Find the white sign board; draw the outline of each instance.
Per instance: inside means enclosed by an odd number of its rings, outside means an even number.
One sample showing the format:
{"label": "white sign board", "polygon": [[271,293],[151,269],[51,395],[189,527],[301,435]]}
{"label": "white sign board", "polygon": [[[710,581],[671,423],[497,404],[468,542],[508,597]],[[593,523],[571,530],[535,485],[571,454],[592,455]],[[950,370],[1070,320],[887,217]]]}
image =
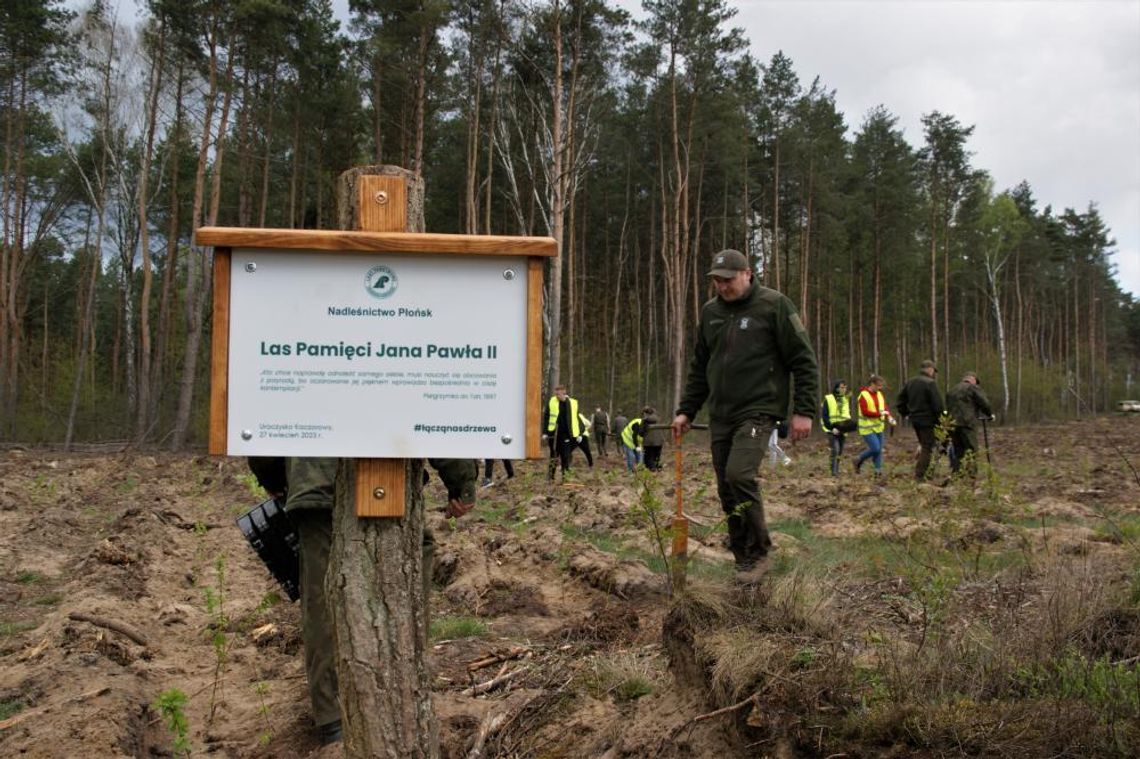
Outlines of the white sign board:
{"label": "white sign board", "polygon": [[440,254],[410,255],[236,248],[232,251],[227,426],[227,454],[380,458],[524,458],[527,279],[526,258]]}

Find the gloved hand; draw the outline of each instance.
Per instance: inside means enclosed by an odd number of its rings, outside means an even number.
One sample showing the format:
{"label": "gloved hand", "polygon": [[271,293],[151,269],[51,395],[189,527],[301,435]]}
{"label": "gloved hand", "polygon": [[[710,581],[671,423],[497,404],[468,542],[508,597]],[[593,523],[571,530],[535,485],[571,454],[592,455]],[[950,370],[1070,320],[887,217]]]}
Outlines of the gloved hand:
{"label": "gloved hand", "polygon": [[575,443],[580,444],[581,444],[582,440],[582,436],[578,436],[574,438]]}
{"label": "gloved hand", "polygon": [[830,431],[831,433],[832,434],[836,436],[840,435],[840,430],[836,427],[832,427]]}
{"label": "gloved hand", "polygon": [[460,498],[451,498],[445,510],[448,517],[452,517],[457,518],[461,517],[470,511],[476,505],[472,502],[466,502]]}
{"label": "gloved hand", "polygon": [[541,436],[541,440],[544,444],[545,443],[549,441],[549,435],[545,433],[544,432]]}
{"label": "gloved hand", "polygon": [[639,446],[635,449],[638,454],[639,452],[639,454],[643,452],[643,448]]}

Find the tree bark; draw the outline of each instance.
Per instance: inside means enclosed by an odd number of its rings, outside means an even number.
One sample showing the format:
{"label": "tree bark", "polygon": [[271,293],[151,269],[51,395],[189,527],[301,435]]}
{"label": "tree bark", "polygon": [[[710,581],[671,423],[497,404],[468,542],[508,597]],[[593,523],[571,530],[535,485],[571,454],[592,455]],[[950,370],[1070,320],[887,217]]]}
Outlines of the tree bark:
{"label": "tree bark", "polygon": [[180,213],[180,176],[178,154],[182,131],[183,115],[183,94],[185,82],[184,61],[179,60],[176,76],[176,92],[174,100],[175,113],[172,137],[170,141],[170,180],[166,255],[163,269],[163,278],[159,309],[158,332],[154,352],[159,360],[153,362],[153,378],[150,385],[154,390],[151,396],[151,418],[158,421],[161,401],[160,389],[164,387],[165,369],[167,362],[167,346],[171,339],[170,335],[172,328],[171,318],[175,310],[174,284],[178,266]]}
{"label": "tree bark", "polygon": [[[431,571],[423,563],[424,507],[421,482],[422,462],[415,458],[405,463],[405,517],[396,519],[359,519],[355,513],[355,460],[342,460],[338,473],[332,547],[326,588],[337,641],[337,663],[347,756],[397,758],[439,756],[438,727],[431,701],[431,681],[426,662],[427,603],[423,573]],[[350,230],[359,229],[356,190],[360,176],[380,174],[402,176],[407,184],[407,231],[423,231],[423,181],[411,173],[391,165],[355,168],[341,175],[338,187],[338,227]]]}
{"label": "tree bark", "polygon": [[[189,428],[198,350],[201,340],[204,298],[199,293],[207,288],[207,273],[211,270],[198,259],[188,261],[185,297],[185,316],[187,333],[182,373],[179,383],[179,395],[172,437],[171,450],[181,451]],[[202,210],[205,197],[206,172],[213,131],[213,115],[219,86],[217,68],[219,20],[215,18],[209,34],[208,87],[205,97],[205,108],[196,171],[191,222],[191,238],[202,223]],[[202,252],[202,260],[210,257]]]}
{"label": "tree bark", "polygon": [[139,246],[141,254],[142,287],[139,308],[139,361],[137,369],[138,391],[134,436],[137,444],[145,440],[151,421],[151,339],[150,306],[153,276],[152,271],[147,213],[149,207],[148,196],[148,186],[158,114],[158,96],[162,86],[162,73],[164,61],[166,21],[160,18],[157,41],[154,50],[146,115],[147,123],[137,196],[139,232]]}
{"label": "tree bark", "polygon": [[561,331],[564,205],[564,157],[563,134],[564,125],[563,94],[563,47],[561,21],[562,15],[560,0],[555,0],[553,7],[554,28],[551,33],[554,44],[554,65],[551,98],[552,104],[551,115],[552,157],[550,191],[551,236],[556,240],[556,254],[550,261],[550,270],[549,284],[546,290],[546,322],[548,326],[547,389],[551,390],[560,383],[560,363]]}

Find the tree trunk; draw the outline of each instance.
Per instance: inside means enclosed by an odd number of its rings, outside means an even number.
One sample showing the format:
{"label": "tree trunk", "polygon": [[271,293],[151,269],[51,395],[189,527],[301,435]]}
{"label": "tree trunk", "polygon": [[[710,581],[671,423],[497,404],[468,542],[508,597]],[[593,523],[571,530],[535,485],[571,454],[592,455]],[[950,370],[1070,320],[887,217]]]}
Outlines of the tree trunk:
{"label": "tree trunk", "polygon": [[[332,548],[326,586],[337,642],[337,662],[346,751],[352,757],[439,757],[438,727],[431,701],[431,679],[426,662],[427,601],[423,574],[432,570],[423,563],[424,508],[421,483],[422,461],[416,459],[405,462],[405,517],[396,519],[359,519],[355,513],[355,460],[342,460],[338,473]],[[423,231],[423,182],[419,177],[396,167],[376,166],[353,169],[341,175],[338,196],[340,229],[360,229],[355,190],[360,176],[370,173],[403,176],[407,184],[407,231]]]}
{"label": "tree trunk", "polygon": [[500,88],[502,69],[501,59],[503,47],[501,35],[495,34],[495,54],[491,84],[491,105],[488,120],[488,141],[485,171],[484,206],[483,210],[484,218],[483,234],[492,234],[492,207],[495,146],[494,129],[499,120]]}
{"label": "tree trunk", "polygon": [[426,16],[420,31],[418,47],[418,61],[413,118],[414,122],[414,144],[412,162],[412,168],[415,174],[422,176],[423,170],[425,135],[427,73],[431,43],[436,34],[436,28]]}
{"label": "tree trunk", "polygon": [[[937,315],[937,219],[937,201],[933,196],[931,199],[930,240],[930,299],[931,337],[932,341],[931,358],[937,360],[939,344],[938,337],[939,329]],[[943,371],[949,371],[945,366]]]}
{"label": "tree trunk", "polygon": [[266,98],[267,123],[265,128],[264,143],[264,152],[262,164],[258,220],[258,227],[265,227],[270,187],[270,169],[272,154],[276,106],[277,83],[276,76],[276,66],[271,72]]}
{"label": "tree trunk", "polygon": [[25,142],[25,131],[28,95],[27,71],[25,67],[12,79],[7,102],[14,105],[5,109],[5,148],[2,213],[3,219],[3,254],[0,258],[0,429],[10,434],[15,431],[22,330],[19,305],[19,296],[25,263],[24,228],[23,214],[26,179],[24,174]]}
{"label": "tree trunk", "polygon": [[565,188],[563,173],[564,152],[563,139],[564,121],[563,100],[563,53],[560,0],[555,0],[553,7],[553,23],[552,38],[554,45],[554,65],[551,97],[552,107],[551,111],[552,161],[550,186],[551,202],[550,208],[551,226],[551,236],[556,240],[556,254],[550,261],[550,277],[546,292],[547,364],[547,389],[552,389],[560,383],[560,367],[563,251]]}
{"label": "tree trunk", "polygon": [[[182,374],[179,387],[179,398],[172,440],[172,451],[182,450],[188,433],[196,382],[198,355],[203,333],[210,272],[212,268],[212,255],[202,250],[198,259],[190,262],[188,272],[196,268],[200,270],[198,287],[192,291],[190,284],[194,278],[192,274],[188,275],[186,302],[187,335]],[[223,85],[224,93],[222,111],[218,122],[209,211],[206,223],[211,225],[216,223],[220,200],[220,183],[225,147],[225,136],[231,100],[235,53],[231,40]],[[202,138],[203,144],[199,156],[199,163],[195,189],[195,211],[192,221],[192,235],[202,223],[200,214],[203,200],[207,152],[211,134],[209,114],[213,109],[208,105]],[[211,84],[207,96],[211,104],[217,92],[216,71],[216,47],[212,47],[210,69]]]}
{"label": "tree trunk", "polygon": [[[98,172],[93,178],[83,178],[97,217],[97,228],[94,246],[90,249],[91,261],[91,276],[87,283],[87,290],[82,317],[77,326],[81,335],[65,435],[64,450],[69,451],[73,440],[80,395],[86,363],[94,345],[93,323],[95,310],[94,306],[97,284],[102,262],[101,252],[105,228],[108,170],[110,160],[112,83],[111,79],[115,53],[117,27],[111,24],[106,57],[102,70],[101,92],[97,93],[102,99],[102,119],[97,128],[101,133],[102,149],[100,153]],[[77,168],[81,164],[75,159]],[[96,182],[93,189],[91,181]]]}
{"label": "tree trunk", "polygon": [[158,109],[158,95],[161,89],[165,46],[165,21],[160,19],[155,53],[156,57],[152,64],[146,119],[146,136],[140,170],[140,178],[137,193],[137,200],[139,231],[139,246],[141,254],[142,286],[139,307],[139,358],[137,372],[138,397],[135,412],[136,421],[134,435],[136,443],[142,443],[145,439],[151,423],[151,342],[150,303],[153,278],[149,245],[149,229],[147,221],[148,201],[148,181],[151,167]]}
{"label": "tree trunk", "polygon": [[[773,214],[773,237],[770,247],[770,265],[773,274],[772,287],[777,290],[781,290],[781,280],[779,258],[779,200],[780,190],[779,186],[780,180],[780,144],[778,134],[774,139]],[[768,267],[765,271],[765,281],[768,282]]]}
{"label": "tree trunk", "polygon": [[169,221],[167,232],[167,240],[162,289],[160,299],[158,333],[154,352],[158,359],[153,365],[153,371],[151,411],[151,418],[157,421],[159,417],[160,388],[164,387],[165,368],[167,364],[167,346],[170,340],[172,314],[175,310],[174,282],[177,274],[179,243],[180,173],[178,155],[178,147],[181,141],[183,111],[182,100],[185,81],[183,63],[180,59],[176,76],[175,113],[170,160],[171,173],[170,182]]}
{"label": "tree trunk", "polygon": [[998,279],[1001,270],[1001,266],[994,266],[987,258],[985,265],[991,303],[996,326],[996,336],[998,347],[1003,393],[1002,413],[1008,413],[1010,400],[1010,392],[1008,374],[1008,358]]}

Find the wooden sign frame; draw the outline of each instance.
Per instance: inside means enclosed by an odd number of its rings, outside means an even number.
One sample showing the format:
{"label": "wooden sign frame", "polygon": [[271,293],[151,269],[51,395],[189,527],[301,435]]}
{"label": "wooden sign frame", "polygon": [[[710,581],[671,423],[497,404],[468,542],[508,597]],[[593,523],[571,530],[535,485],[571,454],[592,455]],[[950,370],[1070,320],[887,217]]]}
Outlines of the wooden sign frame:
{"label": "wooden sign frame", "polygon": [[[208,448],[211,455],[226,455],[229,389],[231,259],[233,248],[268,248],[278,250],[349,252],[507,256],[527,257],[527,302],[525,403],[526,407],[525,456],[529,459],[543,458],[540,429],[542,364],[543,259],[557,254],[554,238],[463,235],[398,232],[203,227],[196,230],[196,244],[214,247],[213,323],[210,374],[210,414]],[[357,459],[357,516],[402,516],[404,512],[404,459]],[[362,219],[362,225],[384,226],[390,221]],[[405,208],[402,200],[383,204],[394,209]],[[376,187],[361,187],[361,193],[374,192]],[[369,180],[386,180],[390,177],[364,177]]]}

